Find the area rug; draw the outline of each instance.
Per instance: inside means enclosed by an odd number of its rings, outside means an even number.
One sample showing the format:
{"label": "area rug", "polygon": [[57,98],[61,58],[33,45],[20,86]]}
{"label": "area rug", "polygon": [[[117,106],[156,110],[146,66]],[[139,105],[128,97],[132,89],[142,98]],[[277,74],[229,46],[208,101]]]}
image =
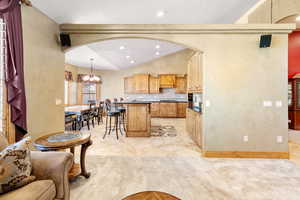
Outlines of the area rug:
{"label": "area rug", "polygon": [[177,132],[174,126],[170,125],[166,125],[162,126],[160,125],[158,126],[151,126],[151,136],[156,137],[175,137],[177,136]]}

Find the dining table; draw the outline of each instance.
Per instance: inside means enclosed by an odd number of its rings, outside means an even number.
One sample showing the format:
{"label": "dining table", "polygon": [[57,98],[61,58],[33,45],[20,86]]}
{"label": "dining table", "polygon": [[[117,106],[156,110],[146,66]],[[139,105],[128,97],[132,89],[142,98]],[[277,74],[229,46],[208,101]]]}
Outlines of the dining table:
{"label": "dining table", "polygon": [[65,108],[65,112],[69,112],[70,114],[70,112],[75,113],[78,115],[82,114],[80,113],[84,111],[90,110],[90,106],[88,105],[77,105],[75,106],[66,106]]}

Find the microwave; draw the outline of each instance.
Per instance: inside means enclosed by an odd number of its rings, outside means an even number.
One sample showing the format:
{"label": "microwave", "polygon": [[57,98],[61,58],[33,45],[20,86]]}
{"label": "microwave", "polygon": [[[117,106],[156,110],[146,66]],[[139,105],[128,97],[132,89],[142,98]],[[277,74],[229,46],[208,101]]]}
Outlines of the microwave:
{"label": "microwave", "polygon": [[201,109],[202,105],[202,95],[203,97],[202,93],[193,93],[193,108],[196,109]]}
{"label": "microwave", "polygon": [[202,95],[203,97],[202,93],[189,93],[188,96],[188,107],[195,110],[199,110],[201,113],[202,103],[202,98],[203,100]]}

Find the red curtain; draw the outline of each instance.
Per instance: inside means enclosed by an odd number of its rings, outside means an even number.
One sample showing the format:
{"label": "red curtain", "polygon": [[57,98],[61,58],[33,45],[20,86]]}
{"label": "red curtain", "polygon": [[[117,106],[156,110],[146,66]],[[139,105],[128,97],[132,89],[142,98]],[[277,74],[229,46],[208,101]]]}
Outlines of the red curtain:
{"label": "red curtain", "polygon": [[7,101],[11,108],[11,120],[17,127],[21,129],[25,132],[27,131],[26,108],[26,101],[24,80],[23,45],[22,29],[21,6],[19,0],[0,0],[0,15],[3,19],[6,25],[6,40],[7,50],[5,71],[7,76],[5,77],[7,90]]}

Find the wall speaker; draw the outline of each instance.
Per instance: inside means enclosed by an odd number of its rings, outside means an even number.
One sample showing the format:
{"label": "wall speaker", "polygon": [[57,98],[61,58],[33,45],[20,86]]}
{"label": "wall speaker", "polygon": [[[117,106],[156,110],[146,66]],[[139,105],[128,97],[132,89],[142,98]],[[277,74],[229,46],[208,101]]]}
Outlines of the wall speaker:
{"label": "wall speaker", "polygon": [[262,35],[260,39],[260,48],[266,48],[271,46],[272,36],[273,35]]}
{"label": "wall speaker", "polygon": [[61,33],[60,34],[60,38],[61,46],[64,47],[70,47],[71,46],[71,42],[70,35],[69,34]]}

